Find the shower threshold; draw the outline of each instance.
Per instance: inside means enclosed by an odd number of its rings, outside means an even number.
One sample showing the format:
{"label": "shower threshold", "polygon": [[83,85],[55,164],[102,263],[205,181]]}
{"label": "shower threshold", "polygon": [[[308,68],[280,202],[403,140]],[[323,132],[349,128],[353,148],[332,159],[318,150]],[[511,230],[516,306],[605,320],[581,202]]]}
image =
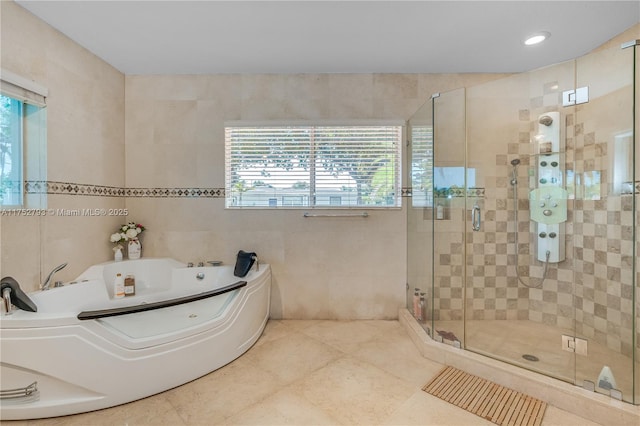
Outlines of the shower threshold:
{"label": "shower threshold", "polygon": [[613,399],[608,396],[588,391],[578,386],[532,371],[476,353],[436,342],[430,338],[422,327],[409,312],[405,307],[399,310],[399,320],[425,358],[458,368],[462,370],[540,399],[551,405],[591,420],[601,424],[612,424],[612,419],[615,419],[615,424],[626,425],[637,425],[640,414],[640,407]]}

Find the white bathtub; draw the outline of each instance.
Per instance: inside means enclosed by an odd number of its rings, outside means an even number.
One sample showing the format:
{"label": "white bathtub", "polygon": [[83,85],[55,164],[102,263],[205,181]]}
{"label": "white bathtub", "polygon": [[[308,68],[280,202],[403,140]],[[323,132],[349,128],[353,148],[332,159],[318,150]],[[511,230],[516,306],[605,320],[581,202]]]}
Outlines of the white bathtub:
{"label": "white bathtub", "polygon": [[[15,311],[0,318],[0,384],[3,393],[10,389],[27,389],[22,396],[0,399],[0,420],[43,418],[72,414],[114,406],[158,393],[193,380],[227,364],[247,351],[261,335],[269,314],[271,271],[269,265],[262,264],[243,278],[233,277],[233,266],[189,268],[173,259],[142,259],[92,266],[71,284],[41,292],[30,293],[29,297],[37,306],[38,312]],[[117,272],[136,275],[136,295],[114,300],[112,282]]]}

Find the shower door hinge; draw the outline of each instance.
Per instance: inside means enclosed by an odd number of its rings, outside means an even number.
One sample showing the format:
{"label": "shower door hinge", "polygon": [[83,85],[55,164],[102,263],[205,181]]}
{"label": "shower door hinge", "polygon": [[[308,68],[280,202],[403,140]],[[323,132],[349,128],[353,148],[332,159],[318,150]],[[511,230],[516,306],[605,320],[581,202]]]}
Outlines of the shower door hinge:
{"label": "shower door hinge", "polygon": [[587,340],[585,339],[576,338],[572,336],[564,335],[561,336],[562,346],[562,350],[570,352],[574,352],[579,355],[587,356],[588,348]]}
{"label": "shower door hinge", "polygon": [[562,93],[562,98],[563,106],[569,106],[581,104],[589,102],[589,89],[588,86],[586,86],[572,90],[567,90]]}
{"label": "shower door hinge", "polygon": [[640,46],[640,39],[636,40],[632,40],[621,44],[621,48],[624,49],[631,47]]}

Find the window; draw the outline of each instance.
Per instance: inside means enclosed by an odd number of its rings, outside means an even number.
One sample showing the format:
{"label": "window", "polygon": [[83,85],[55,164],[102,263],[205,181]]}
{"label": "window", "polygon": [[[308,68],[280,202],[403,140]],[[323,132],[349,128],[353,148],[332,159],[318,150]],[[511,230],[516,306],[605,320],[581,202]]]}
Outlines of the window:
{"label": "window", "polygon": [[23,206],[23,103],[16,99],[6,96],[0,94],[0,205],[5,206]]}
{"label": "window", "polygon": [[433,207],[433,128],[430,126],[411,126],[411,167],[412,207]]}
{"label": "window", "polygon": [[413,126],[411,130],[411,167],[412,207],[434,207],[434,199],[451,198],[455,196],[463,196],[466,192],[465,187],[471,188],[475,187],[476,175],[475,168],[460,166],[434,166],[434,145],[433,130],[431,126]]}
{"label": "window", "polygon": [[400,169],[402,126],[391,125],[340,126],[288,125],[275,126],[229,126],[225,128],[226,164],[226,208],[251,207],[300,207],[401,207]]}
{"label": "window", "polygon": [[0,71],[0,208],[14,208],[18,207],[41,208],[45,207],[46,201],[46,195],[41,192],[37,193],[24,193],[25,182],[46,180],[46,116],[45,103],[46,89],[29,80],[23,78],[5,70]]}

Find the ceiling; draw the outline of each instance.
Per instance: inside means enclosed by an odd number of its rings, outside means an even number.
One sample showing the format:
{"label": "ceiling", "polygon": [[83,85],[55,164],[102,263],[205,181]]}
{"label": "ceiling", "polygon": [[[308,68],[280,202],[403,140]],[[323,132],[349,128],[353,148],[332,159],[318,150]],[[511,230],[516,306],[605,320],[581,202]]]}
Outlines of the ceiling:
{"label": "ceiling", "polygon": [[[113,1],[46,1],[16,0],[17,3],[126,74],[287,73],[453,73],[476,72],[522,72],[570,59],[587,53],[640,21],[640,1],[314,1]],[[540,45],[526,47],[522,42],[527,35],[540,31],[551,32],[551,37]]]}

